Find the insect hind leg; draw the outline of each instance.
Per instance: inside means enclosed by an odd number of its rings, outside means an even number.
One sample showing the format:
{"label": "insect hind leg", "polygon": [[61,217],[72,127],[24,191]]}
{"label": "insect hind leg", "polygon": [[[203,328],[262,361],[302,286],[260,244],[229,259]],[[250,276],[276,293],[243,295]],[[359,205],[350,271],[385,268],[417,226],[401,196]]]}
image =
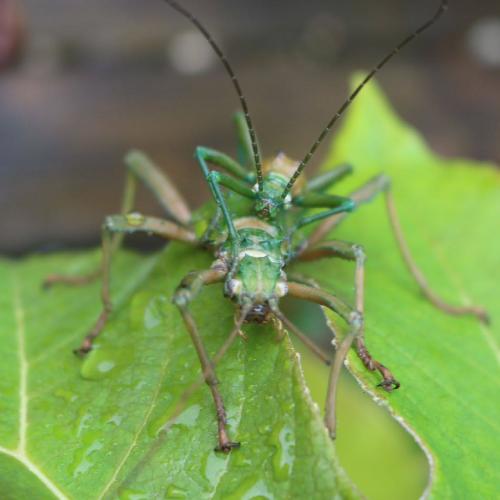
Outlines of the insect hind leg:
{"label": "insect hind leg", "polygon": [[[299,258],[300,261],[314,261],[323,258],[339,258],[345,260],[354,261],[356,265],[355,278],[355,291],[356,311],[362,314],[364,313],[364,274],[366,254],[362,246],[342,241],[330,241],[324,242],[313,248],[306,250]],[[383,364],[373,359],[365,344],[364,335],[364,323],[360,328],[354,340],[356,348],[356,352],[366,368],[371,371],[379,371],[383,378],[382,382],[378,385],[389,391],[399,388],[400,384]]]}
{"label": "insect hind leg", "polygon": [[198,330],[196,323],[189,309],[189,304],[197,295],[203,286],[220,282],[224,279],[227,273],[227,269],[213,267],[208,270],[189,273],[182,281],[175,293],[173,299],[173,303],[178,307],[199,358],[205,382],[209,387],[215,404],[218,426],[218,447],[214,450],[229,453],[231,449],[239,447],[241,443],[233,442],[230,439],[227,427],[227,415],[223,399],[218,387],[219,382],[217,378],[213,363],[209,356]]}
{"label": "insect hind leg", "polygon": [[[173,183],[146,154],[138,150],[131,150],[125,157],[125,164],[127,168],[127,174],[124,192],[122,198],[121,215],[125,216],[134,209],[135,197],[138,181],[146,186],[153,194],[168,216],[176,222],[179,226],[188,227],[192,217],[191,212],[186,202]],[[43,282],[43,287],[48,288],[56,284],[61,284],[71,286],[81,286],[93,282],[101,276],[102,268],[98,268],[84,275],[74,276],[55,274],[47,276]],[[113,253],[121,246],[125,232],[113,234],[111,249]]]}
{"label": "insect hind leg", "polygon": [[[350,197],[358,206],[372,201],[379,194],[384,194],[389,221],[399,250],[406,267],[419,287],[424,297],[437,308],[450,315],[473,315],[484,323],[489,323],[488,313],[482,308],[474,305],[468,306],[458,306],[448,303],[443,299],[432,289],[423,273],[417,265],[411,253],[403,233],[396,210],[391,189],[391,179],[385,175],[377,175],[351,194]],[[346,217],[348,213],[340,213],[328,218],[315,229],[308,239],[308,247],[312,247],[319,242]]]}

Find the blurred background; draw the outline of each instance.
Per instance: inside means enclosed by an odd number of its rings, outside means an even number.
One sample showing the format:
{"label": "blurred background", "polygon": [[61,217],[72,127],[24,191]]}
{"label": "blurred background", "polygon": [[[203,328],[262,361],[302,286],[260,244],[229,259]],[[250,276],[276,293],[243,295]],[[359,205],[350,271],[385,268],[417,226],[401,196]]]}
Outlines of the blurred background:
{"label": "blurred background", "polygon": [[[0,247],[0,253],[15,257],[37,251],[96,246],[103,216],[118,211],[124,179],[122,157],[131,146],[144,149],[165,169],[194,207],[208,200],[208,190],[192,157],[195,145],[206,145],[234,154],[235,148],[231,117],[238,103],[230,82],[206,43],[188,23],[159,0],[73,0],[0,0]],[[439,1],[381,0],[272,0],[186,0],[182,3],[200,17],[231,59],[248,100],[265,156],[282,150],[300,159],[346,95],[348,78],[354,70],[369,68],[436,9]],[[500,3],[496,0],[453,0],[448,14],[432,29],[394,60],[378,78],[399,113],[422,132],[433,148],[442,154],[500,161]],[[339,437],[338,446],[343,464],[369,498],[417,498],[425,488],[427,470],[424,457],[411,439],[346,378],[341,417],[350,429]],[[306,358],[307,375],[319,400],[327,373]],[[137,204],[144,213],[161,214],[156,203],[143,191]],[[295,319],[318,318],[298,311]]]}

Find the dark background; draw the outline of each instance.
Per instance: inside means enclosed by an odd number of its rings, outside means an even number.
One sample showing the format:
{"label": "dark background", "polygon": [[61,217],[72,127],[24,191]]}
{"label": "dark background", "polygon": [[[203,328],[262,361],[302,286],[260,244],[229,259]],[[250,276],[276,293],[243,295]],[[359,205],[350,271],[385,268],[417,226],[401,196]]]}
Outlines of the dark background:
{"label": "dark background", "polygon": [[[231,117],[238,104],[230,82],[217,61],[212,60],[203,41],[190,49],[193,27],[159,0],[74,0],[0,0],[0,106],[0,252],[14,255],[42,249],[96,244],[103,215],[118,211],[124,176],[122,157],[130,146],[144,149],[167,170],[194,207],[208,198],[208,192],[191,154],[199,143],[234,153]],[[246,93],[265,155],[284,150],[290,155],[301,158],[331,114],[345,98],[349,75],[356,69],[367,69],[436,9],[438,1],[291,0],[186,0],[184,4],[198,14],[229,55]],[[485,1],[455,0],[446,16],[389,65],[378,78],[401,116],[420,129],[435,150],[448,155],[500,161],[500,4],[497,0]],[[159,213],[155,203],[142,193],[140,204],[141,211]],[[6,50],[5,38],[14,41]],[[185,69],[186,60],[195,66]]]}

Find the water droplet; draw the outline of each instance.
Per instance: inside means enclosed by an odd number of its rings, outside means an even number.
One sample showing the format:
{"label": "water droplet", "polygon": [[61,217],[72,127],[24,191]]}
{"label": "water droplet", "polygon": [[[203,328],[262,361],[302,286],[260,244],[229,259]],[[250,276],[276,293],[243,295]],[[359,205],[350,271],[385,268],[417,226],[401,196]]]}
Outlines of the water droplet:
{"label": "water droplet", "polygon": [[187,494],[185,490],[182,489],[175,485],[170,485],[167,489],[166,493],[165,494],[165,499],[180,499],[187,498]]}
{"label": "water droplet", "polygon": [[226,469],[227,462],[229,459],[229,455],[225,455],[217,454],[212,451],[208,453],[205,459],[204,473],[206,478],[212,487],[215,487],[219,481],[220,477]]}
{"label": "water droplet", "polygon": [[260,479],[258,475],[254,475],[249,477],[239,484],[238,488],[229,494],[226,498],[230,499],[247,500],[267,499],[272,500],[276,497],[269,491],[263,479]]}
{"label": "water droplet", "polygon": [[132,360],[132,355],[131,351],[125,349],[121,349],[110,350],[101,348],[91,351],[82,365],[80,371],[82,377],[88,380],[99,380],[107,377],[116,372],[118,367],[122,368],[129,365]]}
{"label": "water droplet", "polygon": [[136,293],[133,297],[130,308],[129,317],[132,329],[144,329],[151,330],[162,324],[166,314],[166,307],[169,303],[169,300],[167,296],[159,294],[155,294],[150,291],[141,291]]}
{"label": "water droplet", "polygon": [[112,415],[107,421],[106,419],[106,423],[113,424],[117,426],[120,426],[122,421],[123,421],[123,416],[116,414],[114,415]]}
{"label": "water droplet", "polygon": [[74,402],[78,397],[77,395],[70,391],[66,389],[57,389],[54,393],[56,397],[62,398],[63,399],[68,402]]}
{"label": "water droplet", "polygon": [[259,433],[267,435],[268,434],[271,432],[272,428],[269,424],[265,423],[267,424],[260,425],[258,428]]}
{"label": "water droplet", "polygon": [[[172,425],[176,426],[181,425],[190,428],[195,426],[200,412],[201,406],[196,403],[185,410],[173,421]],[[148,433],[153,437],[167,424],[172,417],[172,413],[176,407],[171,407],[162,415],[151,422],[148,427]]]}
{"label": "water droplet", "polygon": [[125,489],[120,491],[118,495],[120,500],[146,500],[150,498],[146,493],[136,490],[129,489]]}
{"label": "water droplet", "polygon": [[79,413],[77,418],[75,422],[76,433],[77,437],[81,437],[83,433],[89,427],[89,423],[93,416],[88,412],[89,408],[85,405],[79,409]]}
{"label": "water droplet", "polygon": [[293,432],[287,425],[281,425],[274,428],[269,438],[270,442],[276,449],[272,461],[274,473],[277,480],[282,481],[288,479],[291,473],[294,459],[294,450],[295,442]]}
{"label": "water droplet", "polygon": [[131,212],[125,216],[127,223],[132,226],[139,226],[143,224],[145,220],[145,218],[141,213],[137,212]]}
{"label": "water droplet", "polygon": [[161,324],[164,319],[165,315],[165,304],[169,302],[165,296],[159,295],[150,300],[144,312],[144,325],[148,330],[152,329]]}
{"label": "water droplet", "polygon": [[92,456],[95,452],[103,448],[103,443],[99,439],[95,439],[95,435],[90,434],[86,436],[86,441],[91,440],[90,444],[80,449],[76,452],[74,460],[70,468],[70,473],[74,479],[75,478],[88,471],[92,467],[94,466],[97,460]]}

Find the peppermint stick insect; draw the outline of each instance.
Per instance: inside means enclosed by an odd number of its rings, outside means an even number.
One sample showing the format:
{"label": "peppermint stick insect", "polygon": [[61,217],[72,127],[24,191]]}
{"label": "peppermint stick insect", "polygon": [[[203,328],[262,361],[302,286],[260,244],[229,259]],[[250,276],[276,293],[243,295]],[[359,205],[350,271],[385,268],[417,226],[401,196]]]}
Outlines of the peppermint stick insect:
{"label": "peppermint stick insect", "polygon": [[[294,334],[323,361],[330,365],[329,360],[314,343],[284,316],[279,307],[280,298],[287,295],[319,304],[332,310],[348,324],[349,331],[338,345],[331,367],[326,407],[325,424],[331,436],[335,436],[335,401],[340,369],[352,344],[367,370],[379,372],[382,378],[379,386],[388,391],[398,388],[399,384],[389,369],[372,357],[365,344],[364,331],[364,270],[365,252],[361,246],[338,240],[323,241],[324,237],[357,206],[367,203],[379,194],[384,194],[392,228],[405,263],[426,298],[444,312],[457,315],[471,314],[487,322],[486,312],[477,306],[460,307],[447,304],[432,290],[414,262],[401,231],[390,189],[390,179],[384,175],[377,176],[346,197],[327,194],[326,190],[352,172],[350,165],[341,165],[307,182],[303,172],[321,142],[368,81],[402,48],[437,21],[447,8],[447,0],[442,0],[434,16],[406,38],[370,72],[334,115],[302,160],[298,163],[282,154],[268,161],[262,162],[255,131],[240,84],[224,54],[201,22],[174,0],[163,0],[195,25],[213,48],[231,79],[243,111],[235,115],[241,163],[223,153],[206,147],[196,147],[195,156],[216,202],[216,211],[200,235],[195,230],[195,221],[186,203],[168,178],[142,153],[133,150],[125,159],[128,173],[121,214],[107,217],[102,227],[102,265],[100,270],[84,277],[50,276],[45,283],[83,284],[101,275],[103,309],[94,326],[76,352],[83,356],[91,350],[93,342],[103,329],[112,311],[109,287],[111,259],[125,234],[137,232],[151,233],[211,251],[215,258],[211,268],[190,273],[180,282],[172,301],[179,310],[200,360],[203,376],[210,389],[216,409],[218,428],[218,451],[228,452],[239,444],[231,440],[227,428],[226,413],[214,366],[233,344],[244,322],[266,323],[272,320]],[[236,304],[235,326],[220,351],[211,360],[190,310],[190,305],[202,288],[215,283],[223,283],[225,295]],[[286,273],[295,261],[317,261],[323,258],[338,258],[354,262],[355,305],[350,305],[328,292]],[[153,193],[168,215],[168,220],[133,213],[135,185],[142,181]],[[311,234],[305,236],[301,228],[321,222]],[[311,215],[309,209],[324,209]]]}

